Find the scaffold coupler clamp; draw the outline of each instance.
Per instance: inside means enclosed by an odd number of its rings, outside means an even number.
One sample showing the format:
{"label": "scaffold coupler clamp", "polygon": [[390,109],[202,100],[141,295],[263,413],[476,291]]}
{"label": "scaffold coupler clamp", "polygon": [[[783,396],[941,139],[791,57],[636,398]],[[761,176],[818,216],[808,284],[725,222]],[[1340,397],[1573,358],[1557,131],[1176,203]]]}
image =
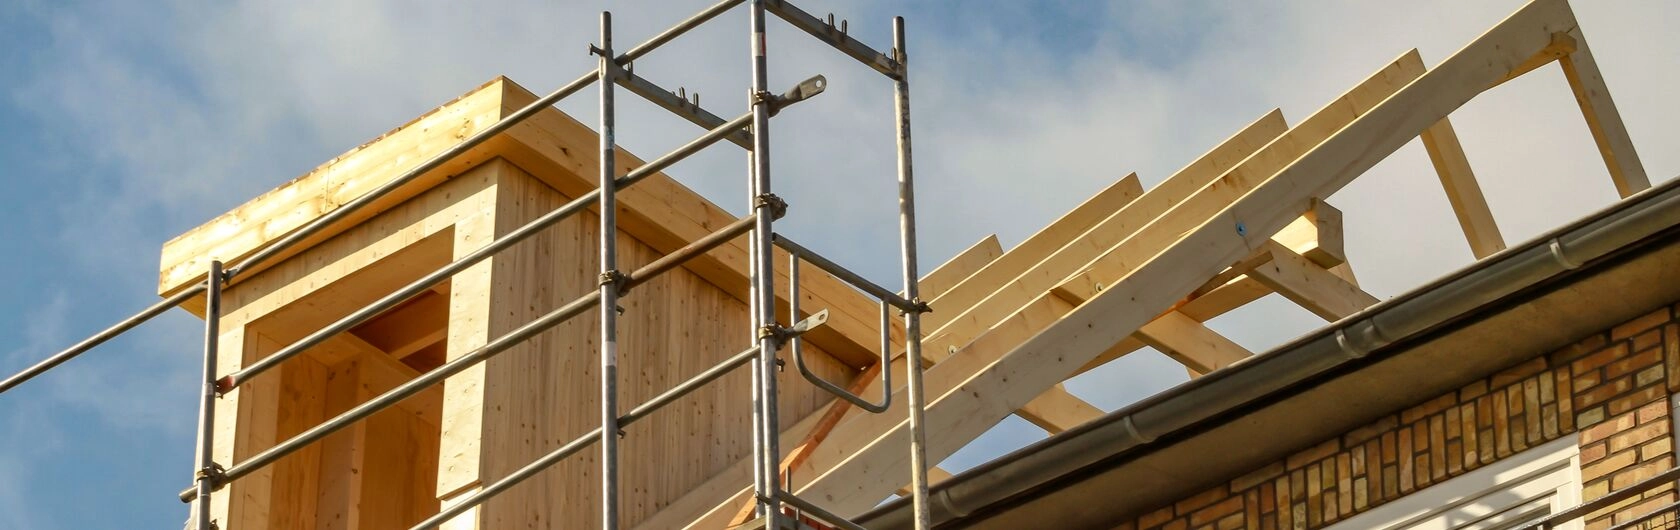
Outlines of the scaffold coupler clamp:
{"label": "scaffold coupler clamp", "polygon": [[767,209],[770,213],[772,220],[779,220],[787,214],[788,205],[783,199],[773,193],[765,193],[758,195],[755,199],[755,209]]}
{"label": "scaffold coupler clamp", "polygon": [[[927,302],[918,297],[910,300],[910,302],[915,313],[922,314],[934,312]],[[907,311],[901,311],[901,316],[910,313]]]}
{"label": "scaffold coupler clamp", "polygon": [[[757,339],[774,338],[776,342],[775,347],[778,350],[789,343],[789,339],[792,334],[791,330],[775,324],[770,324],[758,328],[756,335]],[[776,363],[778,371],[782,370],[785,366],[785,361],[777,356]]]}
{"label": "scaffold coupler clamp", "polygon": [[606,286],[610,285],[615,287],[620,295],[627,293],[629,288],[628,285],[629,277],[617,269],[612,269],[601,273],[598,278],[598,286]]}
{"label": "scaffold coupler clamp", "polygon": [[226,476],[226,469],[219,464],[212,463],[208,466],[197,470],[194,475],[195,482],[200,479],[208,479],[212,486],[212,490],[219,490],[224,484]]}

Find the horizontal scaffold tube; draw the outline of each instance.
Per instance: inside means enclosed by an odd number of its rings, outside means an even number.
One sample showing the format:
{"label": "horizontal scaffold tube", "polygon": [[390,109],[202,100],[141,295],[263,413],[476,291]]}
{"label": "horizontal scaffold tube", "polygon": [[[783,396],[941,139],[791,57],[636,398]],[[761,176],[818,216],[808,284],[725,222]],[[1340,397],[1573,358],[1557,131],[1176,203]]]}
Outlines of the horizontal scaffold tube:
{"label": "horizontal scaffold tube", "polygon": [[[478,363],[486,360],[552,327],[589,310],[599,301],[600,291],[590,292],[484,345],[398,386],[227,469],[215,480],[218,488],[273,463],[279,459],[423,390]],[[720,230],[698,240],[629,274],[624,281],[623,289],[629,289],[641,284],[689,259],[699,256],[752,229],[756,214],[738,220]],[[192,489],[181,492],[183,502],[190,502]]]}
{"label": "horizontal scaffold tube", "polygon": [[0,382],[0,393],[7,391],[123,333],[180,304],[189,299],[205,292],[207,285],[201,282],[175,295],[154,304],[134,315],[64,350],[59,352],[16,374]]}
{"label": "horizontal scaffold tube", "polygon": [[812,264],[875,297],[904,311],[919,311],[917,305],[897,294],[826,258],[780,234],[775,234],[773,243],[792,254],[797,255],[805,261]]}

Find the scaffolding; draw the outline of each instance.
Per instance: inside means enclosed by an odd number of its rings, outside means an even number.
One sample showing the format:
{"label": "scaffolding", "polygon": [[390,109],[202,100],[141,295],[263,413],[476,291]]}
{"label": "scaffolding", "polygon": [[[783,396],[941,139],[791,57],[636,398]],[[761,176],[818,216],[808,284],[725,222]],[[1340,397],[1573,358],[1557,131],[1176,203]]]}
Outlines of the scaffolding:
{"label": "scaffolding", "polygon": [[[783,478],[777,413],[778,350],[787,345],[801,374],[814,384],[874,414],[888,410],[893,387],[889,370],[882,370],[884,397],[877,404],[822,379],[806,366],[799,337],[827,321],[826,309],[799,321],[798,270],[802,262],[815,266],[880,300],[882,367],[891,363],[890,312],[897,308],[904,320],[912,488],[919,530],[929,527],[920,316],[931,309],[919,298],[907,66],[903,18],[894,17],[892,54],[884,54],[849,36],[844,21],[822,20],[782,0],[723,0],[620,54],[613,49],[611,14],[601,13],[599,44],[590,46],[598,67],[337,209],[327,213],[234,264],[211,260],[204,280],[0,382],[1,394],[202,294],[206,301],[204,355],[193,486],[180,494],[181,501],[193,504],[192,528],[213,529],[210,497],[223,487],[576,316],[597,310],[600,316],[601,425],[414,525],[416,529],[435,528],[595,443],[601,450],[602,529],[619,528],[618,438],[623,428],[745,364],[752,367],[754,513],[767,529],[797,525],[783,505],[844,529],[863,528],[791,493]],[[261,359],[226,375],[216,368],[222,293],[237,279],[388,194],[598,81],[599,95],[599,186],[591,191]],[[429,290],[462,271],[593,205],[598,206],[601,266],[599,288],[478,347],[242,461],[225,466],[213,460],[214,400],[283,362]],[[827,80],[818,74],[779,95],[769,91],[766,13],[771,13],[893,81],[903,291],[895,293],[772,231],[789,206],[771,191],[770,119],[784,108],[823,93]],[[633,288],[741,235],[749,235],[750,346],[621,415],[617,411],[618,300]],[[748,150],[748,215],[628,273],[617,269],[617,192],[723,139]],[[743,3],[748,3],[751,65],[750,112],[727,121],[701,108],[698,99],[666,90],[632,72],[633,61]],[[621,176],[615,176],[615,88],[620,86],[707,130],[705,134]],[[785,249],[791,258],[789,325],[777,323],[772,245]]]}

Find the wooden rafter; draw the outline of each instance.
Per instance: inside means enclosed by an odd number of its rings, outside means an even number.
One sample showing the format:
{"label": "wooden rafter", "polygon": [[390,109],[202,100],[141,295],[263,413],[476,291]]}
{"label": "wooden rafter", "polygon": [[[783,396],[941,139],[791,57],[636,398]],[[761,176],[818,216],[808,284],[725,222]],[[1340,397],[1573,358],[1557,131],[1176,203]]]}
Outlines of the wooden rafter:
{"label": "wooden rafter", "polygon": [[926,274],[918,283],[919,294],[925,299],[934,299],[954,285],[962,281],[979,269],[1004,255],[996,234],[992,234],[975,243],[939,267]]}
{"label": "wooden rafter", "polygon": [[1069,393],[1062,384],[1056,384],[1017,411],[1017,415],[1053,435],[1078,426],[1103,415],[1102,410]]}
{"label": "wooden rafter", "polygon": [[1624,198],[1650,187],[1650,182],[1640,161],[1620,115],[1613,101],[1596,62],[1578,26],[1569,29],[1565,35],[1573,42],[1573,51],[1558,59],[1594,140],[1620,196]]}
{"label": "wooden rafter", "polygon": [[1143,342],[1184,365],[1193,374],[1204,374],[1251,357],[1253,353],[1201,323],[1177,311],[1169,311],[1139,329],[1136,335]]}
{"label": "wooden rafter", "polygon": [[1474,256],[1479,259],[1504,249],[1506,245],[1470,166],[1466,155],[1449,118],[1444,118],[1427,129],[1420,137]]}
{"label": "wooden rafter", "polygon": [[1267,242],[1267,252],[1272,258],[1250,272],[1257,280],[1309,311],[1329,321],[1338,320],[1376,303],[1377,299],[1360,288],[1287,248]]}

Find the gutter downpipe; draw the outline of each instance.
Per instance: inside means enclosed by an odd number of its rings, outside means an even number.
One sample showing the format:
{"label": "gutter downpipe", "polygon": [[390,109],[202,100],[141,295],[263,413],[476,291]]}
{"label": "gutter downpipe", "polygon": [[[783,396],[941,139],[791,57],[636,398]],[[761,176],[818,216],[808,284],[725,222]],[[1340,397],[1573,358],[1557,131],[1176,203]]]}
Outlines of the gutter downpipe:
{"label": "gutter downpipe", "polygon": [[[945,481],[929,493],[934,527],[950,523],[1071,472],[1193,426],[1229,410],[1269,396],[1307,379],[1420,335],[1545,280],[1576,269],[1680,223],[1680,177],[1629,197],[1593,214],[1396,297],[1381,302],[1277,348],[1173,388],[1078,427],[986,463]],[[911,528],[913,521],[908,499],[898,499],[857,517],[855,522],[876,529]]]}

